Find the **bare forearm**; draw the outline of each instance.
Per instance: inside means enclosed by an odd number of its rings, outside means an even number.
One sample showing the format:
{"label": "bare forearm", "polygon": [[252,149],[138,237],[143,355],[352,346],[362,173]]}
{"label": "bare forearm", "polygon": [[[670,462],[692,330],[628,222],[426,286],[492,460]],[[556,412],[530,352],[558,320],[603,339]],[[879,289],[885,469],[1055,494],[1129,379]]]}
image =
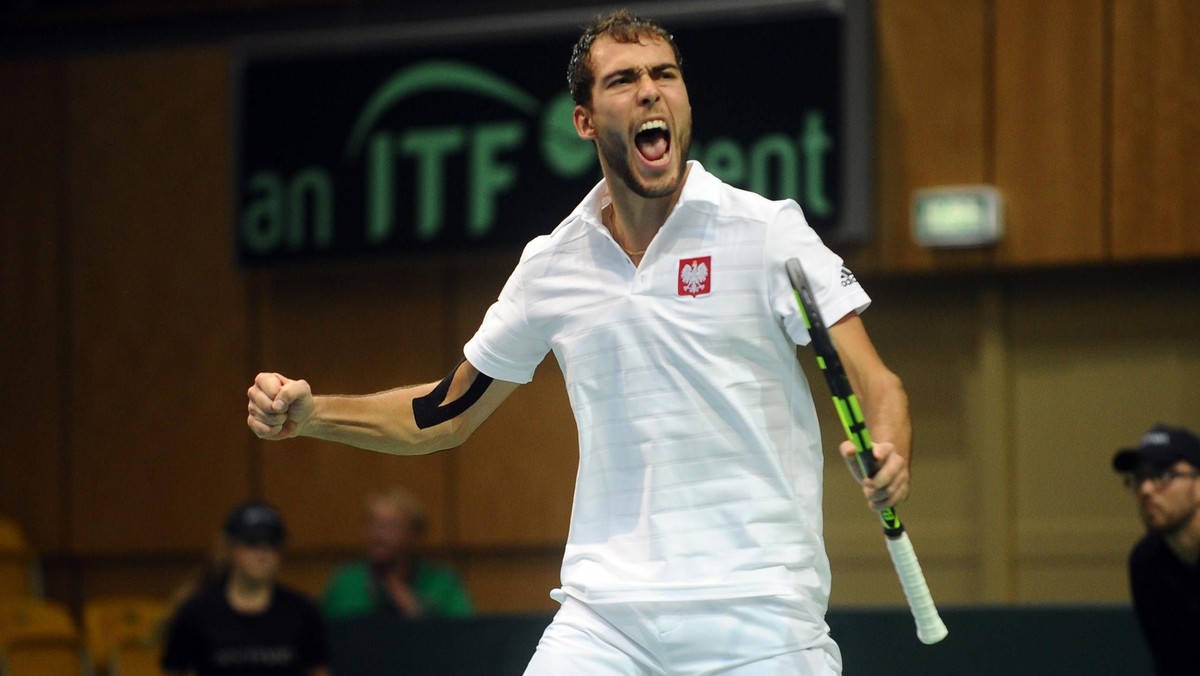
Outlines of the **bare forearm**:
{"label": "bare forearm", "polygon": [[248,391],[248,425],[261,439],[282,440],[298,436],[306,436],[396,455],[421,455],[458,446],[469,437],[512,392],[519,384],[491,380],[464,360],[440,382],[401,388],[364,396],[314,396],[307,381],[267,372],[259,373]]}
{"label": "bare forearm", "polygon": [[894,443],[896,452],[911,461],[912,443],[912,429],[907,394],[900,379],[889,371],[882,371],[875,374],[860,385],[860,395],[865,417],[873,439]]}
{"label": "bare forearm", "polygon": [[457,438],[455,421],[448,421],[426,429],[419,429],[414,420],[412,404],[414,397],[423,396],[433,389],[433,383],[361,396],[330,395],[314,397],[313,415],[299,430],[300,435],[337,442],[364,449],[398,455],[420,455],[451,448],[462,442]]}
{"label": "bare forearm", "polygon": [[[859,477],[870,506],[876,510],[893,506],[906,499],[909,492],[909,462],[912,450],[912,434],[907,395],[900,379],[882,362],[857,315],[851,314],[830,327],[830,334],[840,354],[852,387],[856,392],[874,442],[874,456],[879,462],[873,475],[867,478]],[[840,448],[845,457],[852,458],[855,452],[854,445],[846,443]]]}
{"label": "bare forearm", "polygon": [[840,354],[852,387],[857,394],[873,439],[878,442],[891,442],[898,453],[907,460],[910,456],[912,445],[912,431],[908,399],[900,378],[883,363],[868,336],[860,318],[853,314],[846,316],[830,328],[830,333]]}

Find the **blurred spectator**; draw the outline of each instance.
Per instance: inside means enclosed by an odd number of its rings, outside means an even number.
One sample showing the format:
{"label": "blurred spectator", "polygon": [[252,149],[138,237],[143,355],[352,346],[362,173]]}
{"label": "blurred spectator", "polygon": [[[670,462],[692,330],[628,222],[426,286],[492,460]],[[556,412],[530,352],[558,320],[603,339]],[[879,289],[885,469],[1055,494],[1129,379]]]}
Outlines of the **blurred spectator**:
{"label": "blurred spectator", "polygon": [[1146,432],[1136,447],[1121,450],[1113,458],[1113,468],[1123,475],[1127,487],[1134,493],[1146,534],[1135,546],[1129,558],[1129,574],[1135,612],[1154,663],[1155,673],[1160,676],[1200,674],[1200,479],[1200,438],[1185,429],[1159,425]]}
{"label": "blurred spectator", "polygon": [[395,488],[372,496],[367,499],[366,559],[353,562],[335,571],[326,589],[323,605],[328,618],[337,619],[376,612],[395,614],[412,619],[431,616],[456,617],[470,615],[472,608],[468,594],[455,573],[421,558],[419,551],[427,522],[423,507],[407,490]]}
{"label": "blurred spectator", "polygon": [[223,547],[194,592],[181,604],[170,621],[162,666],[166,674],[227,675],[327,675],[327,637],[318,607],[305,596],[276,583],[286,531],[278,511],[263,502],[250,502],[236,508],[227,518],[223,532]]}

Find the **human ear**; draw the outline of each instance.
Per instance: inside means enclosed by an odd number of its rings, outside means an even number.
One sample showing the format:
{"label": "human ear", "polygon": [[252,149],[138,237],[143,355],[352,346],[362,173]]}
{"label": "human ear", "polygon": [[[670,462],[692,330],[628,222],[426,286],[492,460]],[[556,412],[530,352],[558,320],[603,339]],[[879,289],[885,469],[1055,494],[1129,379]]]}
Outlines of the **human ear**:
{"label": "human ear", "polygon": [[576,105],[573,111],[573,122],[578,135],[581,139],[588,140],[594,140],[596,137],[595,127],[592,118],[592,113],[584,105]]}

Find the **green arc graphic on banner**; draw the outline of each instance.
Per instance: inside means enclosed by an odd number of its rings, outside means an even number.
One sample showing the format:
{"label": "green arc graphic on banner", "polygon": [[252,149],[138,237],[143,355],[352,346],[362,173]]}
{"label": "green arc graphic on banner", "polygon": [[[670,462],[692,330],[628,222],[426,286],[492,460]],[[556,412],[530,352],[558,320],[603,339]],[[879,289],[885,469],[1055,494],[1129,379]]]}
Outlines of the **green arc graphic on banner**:
{"label": "green arc graphic on banner", "polygon": [[461,61],[441,60],[429,60],[412,66],[397,73],[382,85],[372,96],[357,119],[345,151],[345,157],[349,159],[359,155],[366,137],[370,130],[387,109],[405,98],[430,90],[451,91],[455,90],[489,97],[503,102],[529,115],[533,115],[537,111],[539,104],[536,98],[491,72]]}
{"label": "green arc graphic on banner", "polygon": [[[410,42],[398,34],[385,41],[304,40],[267,49],[249,48],[239,61],[236,226],[239,260],[246,265],[379,254],[419,255],[465,251],[516,250],[560,221],[602,177],[594,143],[580,136],[574,124],[574,101],[563,86],[560,58],[569,27],[549,24],[519,35],[449,35],[446,40]],[[687,86],[698,119],[689,154],[726,183],[776,199],[795,199],[812,226],[824,237],[866,217],[864,189],[848,202],[848,167],[865,161],[868,144],[849,145],[847,139],[869,139],[869,129],[848,132],[845,50],[848,22],[839,11],[803,11],[731,23],[719,12],[689,28],[689,43],[709,46],[693,51]],[[788,70],[790,87],[774,87],[770,72],[745,68],[739,53]],[[750,107],[730,103],[727,83],[765,93]],[[718,0],[730,5],[778,0]],[[412,36],[427,35],[414,24]]]}

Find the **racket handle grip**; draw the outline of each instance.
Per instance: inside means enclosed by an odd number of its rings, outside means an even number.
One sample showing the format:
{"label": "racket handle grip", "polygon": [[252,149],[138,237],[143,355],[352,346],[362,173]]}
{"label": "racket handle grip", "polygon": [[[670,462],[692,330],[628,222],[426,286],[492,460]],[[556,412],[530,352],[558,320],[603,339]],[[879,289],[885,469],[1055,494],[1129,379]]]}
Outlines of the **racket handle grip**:
{"label": "racket handle grip", "polygon": [[886,538],[887,546],[915,621],[919,640],[925,644],[934,644],[945,638],[948,631],[938,613],[908,534],[903,531],[899,536]]}
{"label": "racket handle grip", "polygon": [[875,457],[872,448],[868,447],[865,451],[858,451],[858,461],[865,477],[869,478],[874,477],[879,468],[879,462]]}

